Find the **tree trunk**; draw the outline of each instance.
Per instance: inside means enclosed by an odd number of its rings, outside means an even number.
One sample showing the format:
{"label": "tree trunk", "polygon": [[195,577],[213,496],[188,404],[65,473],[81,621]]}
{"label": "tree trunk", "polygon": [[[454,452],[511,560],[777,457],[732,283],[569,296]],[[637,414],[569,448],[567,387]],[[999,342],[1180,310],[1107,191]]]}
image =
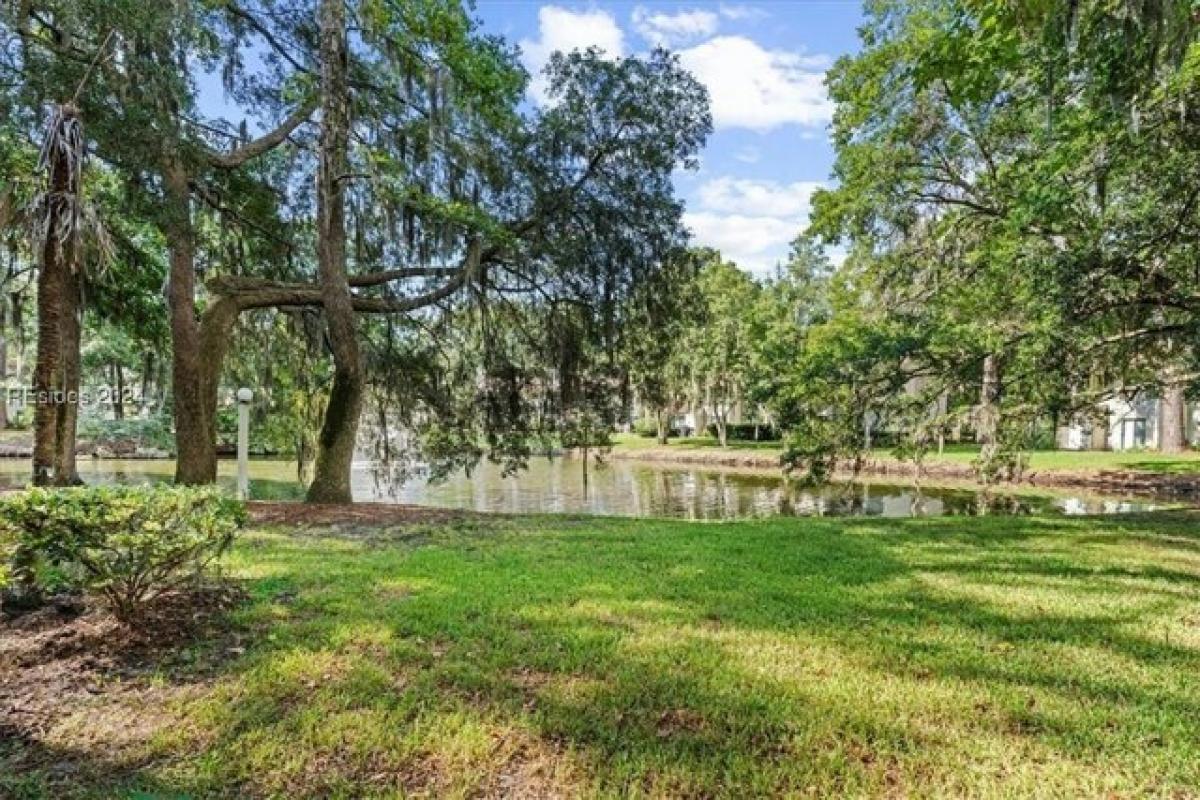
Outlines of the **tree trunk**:
{"label": "tree trunk", "polygon": [[715,414],[715,422],[717,429],[719,445],[723,448],[727,447],[727,423],[725,414],[719,412]]}
{"label": "tree trunk", "polygon": [[1183,383],[1173,380],[1165,383],[1160,408],[1160,423],[1159,448],[1162,453],[1175,454],[1184,452],[1187,448],[1186,435],[1186,413],[1185,388]]}
{"label": "tree trunk", "polygon": [[696,436],[707,436],[709,421],[709,414],[708,410],[711,404],[711,395],[708,387],[704,386],[702,390],[698,385],[696,389],[697,406],[695,422],[696,422]]}
{"label": "tree trunk", "polygon": [[82,277],[77,270],[65,276],[61,323],[60,383],[63,394],[63,401],[59,408],[56,420],[54,475],[54,485],[63,486],[81,485],[82,481],[77,472],[76,453],[81,357],[82,295]]}
{"label": "tree trunk", "polygon": [[8,297],[6,293],[0,292],[0,393],[0,430],[7,428],[9,423],[8,410],[9,394],[8,371],[8,340],[7,335],[8,313]]}
{"label": "tree trunk", "polygon": [[[1098,403],[1090,412],[1091,429],[1089,434],[1088,449],[1095,451],[1105,451],[1110,449],[1109,432],[1111,415],[1109,409],[1104,405]],[[1094,397],[1101,396],[1105,381],[1104,377],[1099,371],[1094,371],[1089,375],[1088,384],[1088,392]]]}
{"label": "tree trunk", "polygon": [[665,409],[661,409],[655,412],[656,430],[656,440],[659,445],[668,445],[669,431],[667,415]]}
{"label": "tree trunk", "polygon": [[321,0],[321,56],[322,124],[319,148],[317,250],[323,307],[335,369],[334,378],[319,437],[314,479],[306,495],[309,502],[351,503],[351,473],[359,420],[363,403],[364,383],[356,320],[346,270],[346,250],[344,180],[348,172],[349,94],[347,82],[347,48],[344,0]]}
{"label": "tree trunk", "polygon": [[937,412],[938,417],[937,434],[937,452],[940,456],[944,452],[946,440],[946,417],[948,410],[949,397],[947,392],[944,391],[939,394],[937,402]]}
{"label": "tree trunk", "polygon": [[169,251],[170,266],[168,292],[172,341],[172,370],[173,406],[177,455],[175,481],[181,484],[206,484],[216,482],[215,402],[210,406],[205,402],[201,378],[199,330],[195,307],[194,234],[191,218],[189,181],[182,164],[171,161],[164,171],[166,194],[170,215],[165,230]]}
{"label": "tree trunk", "polygon": [[150,402],[152,391],[153,377],[155,373],[155,357],[153,351],[147,350],[143,355],[143,359],[140,382],[139,412],[144,413]]}
{"label": "tree trunk", "polygon": [[[71,232],[72,207],[77,195],[82,153],[73,153],[59,137],[67,123],[55,119],[56,129],[48,132],[49,176],[45,204],[45,241],[41,243],[41,256],[37,291],[38,331],[36,363],[34,373],[34,421],[33,484],[43,486],[52,484],[56,449],[58,417],[61,401],[59,378],[62,347],[61,320],[67,278],[74,262],[74,237]],[[65,104],[59,110],[64,121],[78,117],[78,110]]]}
{"label": "tree trunk", "polygon": [[999,419],[998,399],[1000,382],[998,361],[995,355],[987,355],[984,360],[979,404],[976,423],[976,434],[980,444],[991,445],[996,443]]}
{"label": "tree trunk", "polygon": [[124,387],[123,370],[120,364],[114,363],[112,366],[112,380],[113,400],[112,400],[114,419],[119,420],[124,420],[125,416],[124,409]]}

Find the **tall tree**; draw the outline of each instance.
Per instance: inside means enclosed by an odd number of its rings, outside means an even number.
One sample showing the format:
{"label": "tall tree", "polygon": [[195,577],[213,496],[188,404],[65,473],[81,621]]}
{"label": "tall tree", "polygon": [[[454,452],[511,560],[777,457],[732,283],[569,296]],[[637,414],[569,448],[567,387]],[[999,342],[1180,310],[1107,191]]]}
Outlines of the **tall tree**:
{"label": "tall tree", "polygon": [[308,491],[309,502],[351,502],[350,478],[365,385],[356,318],[346,270],[345,198],[344,185],[349,175],[348,140],[351,124],[344,0],[323,0],[321,6],[321,126],[317,196],[317,253],[322,306],[335,367],[334,376],[318,444],[315,477]]}
{"label": "tall tree", "polygon": [[55,108],[47,125],[39,165],[45,176],[45,187],[33,210],[38,263],[38,329],[36,366],[34,372],[34,424],[33,481],[35,485],[46,485],[73,477],[69,475],[56,475],[55,468],[59,451],[60,416],[64,416],[66,386],[62,370],[64,343],[77,344],[70,335],[63,337],[64,328],[71,327],[76,305],[70,298],[78,279],[82,214],[81,178],[84,166],[85,145],[79,111],[73,104],[63,103]]}

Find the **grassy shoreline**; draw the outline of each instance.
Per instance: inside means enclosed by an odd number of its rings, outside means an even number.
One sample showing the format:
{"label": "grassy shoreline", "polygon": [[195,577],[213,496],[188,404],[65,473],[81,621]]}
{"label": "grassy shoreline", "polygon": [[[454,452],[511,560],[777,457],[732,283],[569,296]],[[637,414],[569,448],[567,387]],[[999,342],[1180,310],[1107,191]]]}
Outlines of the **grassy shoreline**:
{"label": "grassy shoreline", "polygon": [[492,517],[261,527],[242,538],[227,569],[250,599],[228,616],[222,632],[207,634],[131,671],[113,666],[95,671],[55,718],[33,720],[7,709],[0,753],[0,795],[18,797],[271,796],[846,796],[1187,796],[1200,781],[1200,517],[1178,513],[1106,518],[874,519],[784,519],[723,523],[564,517]]}
{"label": "grassy shoreline", "polygon": [[[1095,493],[1163,497],[1192,502],[1200,498],[1200,452],[1194,451],[1173,455],[1150,452],[1036,451],[1029,454],[1029,466],[1020,484],[1002,484],[1001,488],[1026,485],[1043,489],[1081,490]],[[712,438],[673,439],[664,447],[653,439],[631,435],[617,436],[610,454],[611,458],[700,467],[722,466],[777,471],[783,448],[778,442],[735,442],[724,449]],[[922,464],[920,479],[927,484],[952,483],[978,483],[972,463],[979,456],[976,446],[949,446],[943,454],[930,453]],[[859,475],[871,480],[914,480],[917,476],[914,463],[897,460],[888,450],[877,449],[867,458]],[[841,478],[855,477],[847,473],[838,473]]]}
{"label": "grassy shoreline", "polygon": [[[1089,451],[1044,450],[1030,452],[1029,470],[1040,472],[1081,472],[1107,470],[1120,470],[1164,474],[1200,475],[1200,451],[1190,451],[1180,454],[1165,454],[1152,451]],[[670,440],[665,447],[652,438],[623,434],[614,437],[613,453],[619,455],[639,454],[664,458],[706,454],[734,459],[756,460],[765,466],[775,466],[784,448],[779,442],[734,442],[722,449],[716,440],[710,437],[679,438]],[[942,454],[930,453],[925,460],[928,465],[958,465],[969,467],[978,456],[978,447],[971,445],[950,445]],[[869,459],[883,464],[899,464],[888,449],[874,449]]]}

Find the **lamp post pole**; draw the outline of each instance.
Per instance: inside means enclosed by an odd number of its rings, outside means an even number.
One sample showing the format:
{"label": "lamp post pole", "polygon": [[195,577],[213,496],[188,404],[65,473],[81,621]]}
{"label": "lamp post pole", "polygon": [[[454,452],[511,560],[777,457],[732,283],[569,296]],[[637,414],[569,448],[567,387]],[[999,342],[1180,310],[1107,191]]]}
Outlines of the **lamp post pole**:
{"label": "lamp post pole", "polygon": [[237,494],[240,499],[244,500],[248,499],[248,466],[249,414],[250,404],[253,398],[252,390],[243,386],[237,392],[238,416],[237,463]]}

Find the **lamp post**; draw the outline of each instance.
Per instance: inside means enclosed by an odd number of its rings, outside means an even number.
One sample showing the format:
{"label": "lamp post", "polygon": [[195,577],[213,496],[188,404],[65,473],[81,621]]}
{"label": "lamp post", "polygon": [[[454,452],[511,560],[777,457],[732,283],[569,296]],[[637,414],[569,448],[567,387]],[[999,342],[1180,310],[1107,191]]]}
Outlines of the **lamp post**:
{"label": "lamp post", "polygon": [[246,387],[241,387],[236,394],[238,409],[237,472],[237,493],[239,498],[243,500],[248,499],[248,442],[249,414],[250,404],[253,398],[253,391]]}

